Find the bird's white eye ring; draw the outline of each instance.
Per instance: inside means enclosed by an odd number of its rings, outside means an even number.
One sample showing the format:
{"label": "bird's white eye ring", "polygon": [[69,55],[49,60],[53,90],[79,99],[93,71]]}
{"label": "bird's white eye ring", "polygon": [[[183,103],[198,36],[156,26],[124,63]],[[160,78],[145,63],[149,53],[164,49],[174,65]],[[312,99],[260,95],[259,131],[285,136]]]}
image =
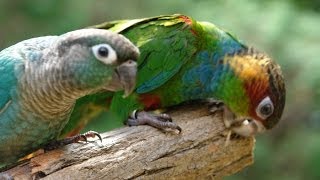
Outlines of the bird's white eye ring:
{"label": "bird's white eye ring", "polygon": [[114,49],[108,44],[99,44],[92,47],[92,51],[95,57],[100,61],[108,65],[113,64],[115,63],[117,59],[117,55]]}
{"label": "bird's white eye ring", "polygon": [[266,119],[273,114],[274,108],[273,103],[268,95],[267,97],[266,97],[261,101],[256,109],[256,113],[260,118],[265,119]]}

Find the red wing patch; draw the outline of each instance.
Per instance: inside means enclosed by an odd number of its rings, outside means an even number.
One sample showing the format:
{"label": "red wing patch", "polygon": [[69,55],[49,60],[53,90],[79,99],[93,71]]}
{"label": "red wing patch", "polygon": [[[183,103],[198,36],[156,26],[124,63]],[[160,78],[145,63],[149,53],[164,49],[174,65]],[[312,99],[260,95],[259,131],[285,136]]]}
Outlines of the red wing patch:
{"label": "red wing patch", "polygon": [[161,107],[161,100],[159,96],[152,94],[141,94],[139,98],[140,102],[144,105],[144,109],[146,110],[150,110],[157,109]]}

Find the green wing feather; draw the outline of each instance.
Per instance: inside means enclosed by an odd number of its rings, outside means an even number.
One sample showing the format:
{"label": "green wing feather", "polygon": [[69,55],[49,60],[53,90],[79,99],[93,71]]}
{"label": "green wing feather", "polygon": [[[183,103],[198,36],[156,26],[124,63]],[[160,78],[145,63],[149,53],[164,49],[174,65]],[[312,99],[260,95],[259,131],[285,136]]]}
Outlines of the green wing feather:
{"label": "green wing feather", "polygon": [[[195,36],[192,32],[192,27],[188,25],[180,15],[174,15],[172,16],[159,16],[150,18],[134,20],[129,20],[115,21],[96,26],[98,28],[109,29],[115,31],[124,35],[139,47],[141,55],[138,61],[138,66],[139,72],[136,93],[145,93],[153,90],[164,84],[166,82],[180,70],[180,69],[196,51],[194,42]],[[191,30],[186,32],[186,28]],[[186,33],[181,33],[182,31]]]}
{"label": "green wing feather", "polygon": [[[90,27],[93,28],[108,29],[122,34],[139,47],[141,54],[138,60],[138,76],[136,90],[138,94],[149,92],[159,87],[165,83],[180,70],[180,69],[190,58],[196,52],[195,35],[192,31],[194,27],[189,25],[185,20],[186,17],[181,15],[172,15],[168,16],[162,16],[140,19],[113,21]],[[133,109],[140,108],[141,106],[138,101],[138,97],[134,94],[124,100],[122,97],[122,92],[116,93],[109,93],[105,92],[105,95],[101,93],[94,95],[88,96],[77,101],[75,108],[68,123],[63,131],[63,136],[67,134],[71,135],[77,133],[88,122],[95,118],[103,116],[107,116],[107,107],[112,112],[117,112],[110,114],[118,115],[113,118],[113,123],[118,123],[123,121]],[[111,97],[112,97],[112,103],[107,101],[105,96]]]}
{"label": "green wing feather", "polygon": [[89,122],[105,113],[107,113],[110,102],[114,93],[112,92],[101,92],[95,94],[86,96],[79,99],[77,101],[72,113],[68,122],[62,131],[60,136],[63,137],[67,136],[71,136],[79,133],[86,125]]}

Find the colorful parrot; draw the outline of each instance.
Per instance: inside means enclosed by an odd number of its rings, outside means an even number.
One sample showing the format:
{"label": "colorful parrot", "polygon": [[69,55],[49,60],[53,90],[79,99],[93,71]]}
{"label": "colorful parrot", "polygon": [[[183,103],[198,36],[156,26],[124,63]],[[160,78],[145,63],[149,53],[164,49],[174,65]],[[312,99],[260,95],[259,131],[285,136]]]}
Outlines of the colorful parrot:
{"label": "colorful parrot", "polygon": [[[136,125],[147,124],[159,128],[169,128],[181,130],[179,126],[172,122],[170,117],[165,114],[158,115],[141,111],[168,107],[192,100],[212,98],[224,102],[224,120],[225,126],[241,136],[249,136],[274,127],[280,119],[285,105],[285,86],[283,77],[279,66],[265,54],[248,47],[229,33],[208,22],[200,22],[183,15],[167,15],[149,18],[108,22],[93,27],[101,29],[107,29],[124,35],[140,48],[141,55],[138,61],[138,68],[137,83],[134,93],[123,100],[121,92],[110,94],[102,93],[89,96],[79,100],[64,134],[74,130],[71,134],[76,133],[90,120],[100,116],[108,110],[112,113],[113,119],[128,120],[128,125]],[[122,124],[108,119],[106,123],[113,123]],[[128,115],[133,112],[129,118]]]}
{"label": "colorful parrot", "polygon": [[[35,38],[23,41],[5,49],[0,52],[0,96],[0,167],[15,161],[28,154],[53,142],[57,142],[57,138],[68,121],[77,99],[89,94],[94,94],[100,91],[112,91],[124,89],[126,96],[135,88],[137,66],[136,61],[139,55],[139,50],[126,38],[121,35],[107,30],[91,29],[84,29],[74,31],[58,36],[48,36]],[[83,134],[90,137],[93,134]]]}

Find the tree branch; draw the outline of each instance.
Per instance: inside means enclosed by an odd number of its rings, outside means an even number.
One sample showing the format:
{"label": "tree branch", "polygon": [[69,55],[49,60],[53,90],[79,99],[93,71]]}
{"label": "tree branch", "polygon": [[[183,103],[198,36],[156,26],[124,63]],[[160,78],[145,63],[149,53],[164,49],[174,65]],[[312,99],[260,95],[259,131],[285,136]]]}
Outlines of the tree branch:
{"label": "tree branch", "polygon": [[212,178],[214,179],[233,174],[253,163],[253,156],[254,138],[240,138],[232,139],[229,144],[225,147],[226,137],[221,135],[226,131],[221,119],[221,114],[210,115],[207,108],[194,105],[185,105],[174,109],[169,112],[175,122],[181,126],[183,130],[181,134],[173,132],[162,132],[154,128],[146,126],[134,127],[126,127],[108,132],[102,134],[103,140],[102,144],[98,141],[91,143],[80,143],[71,145],[36,156],[29,161],[15,167],[6,172],[17,179],[29,179],[32,177],[44,177],[44,179],[132,179],[136,178],[143,179],[165,179],[172,178],[179,179]]}

